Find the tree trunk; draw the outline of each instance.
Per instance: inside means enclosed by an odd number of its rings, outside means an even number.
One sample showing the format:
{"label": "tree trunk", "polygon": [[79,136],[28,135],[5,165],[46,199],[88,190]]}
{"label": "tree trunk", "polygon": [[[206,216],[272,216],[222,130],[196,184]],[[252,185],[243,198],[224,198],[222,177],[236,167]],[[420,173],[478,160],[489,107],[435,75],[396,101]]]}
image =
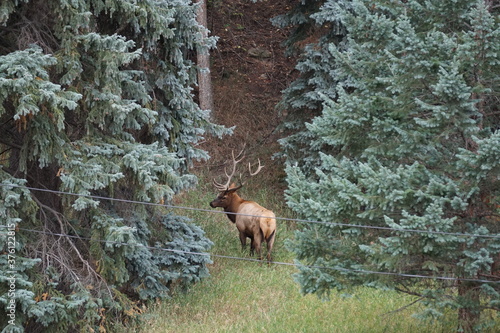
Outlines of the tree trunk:
{"label": "tree trunk", "polygon": [[[209,50],[205,50],[205,51],[198,49],[197,54],[198,75],[199,97],[199,105],[202,110],[213,110],[213,99],[211,79],[210,70],[210,57]],[[197,22],[205,28],[202,32],[204,37],[206,38],[208,33],[207,26],[207,13],[206,0],[196,0],[200,4],[197,13]]]}
{"label": "tree trunk", "polygon": [[475,284],[469,282],[461,281],[460,280],[458,289],[459,299],[461,306],[458,311],[458,319],[459,323],[458,332],[475,332],[475,328],[478,323],[479,325],[480,317],[480,294],[479,287]]}

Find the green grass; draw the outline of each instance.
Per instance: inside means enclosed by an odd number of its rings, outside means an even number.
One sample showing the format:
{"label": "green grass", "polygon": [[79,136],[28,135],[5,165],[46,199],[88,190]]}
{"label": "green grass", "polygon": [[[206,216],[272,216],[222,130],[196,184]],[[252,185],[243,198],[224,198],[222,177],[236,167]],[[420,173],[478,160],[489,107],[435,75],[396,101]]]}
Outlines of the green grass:
{"label": "green grass", "polygon": [[[172,299],[159,302],[150,308],[143,326],[143,333],[186,332],[193,333],[204,332],[447,332],[454,331],[455,323],[451,323],[447,328],[439,324],[419,321],[411,316],[416,308],[395,311],[414,301],[412,297],[389,291],[360,288],[350,297],[343,297],[334,291],[328,301],[321,300],[314,295],[301,295],[299,286],[291,276],[297,271],[294,266],[276,265],[217,257],[213,257],[213,263],[210,267],[211,276],[190,288],[187,292],[175,291]],[[189,216],[194,222],[203,227],[209,237],[215,244],[211,253],[219,255],[250,258],[248,251],[242,252],[240,247],[237,230],[224,214],[193,211],[177,213]],[[278,229],[273,258],[277,262],[293,262],[293,256],[284,247],[284,240],[293,236],[293,229],[287,221],[278,221]],[[215,193],[208,189],[202,189],[197,191],[184,194],[177,204],[200,208],[209,208],[208,203],[215,197]],[[273,209],[278,216],[291,215],[275,196],[260,192],[242,196],[247,199],[254,199],[268,208]]]}
{"label": "green grass", "polygon": [[411,299],[393,293],[369,289],[360,289],[352,298],[344,298],[336,294],[332,295],[329,301],[321,301],[314,295],[301,296],[297,284],[289,277],[294,271],[291,267],[277,266],[269,268],[265,265],[251,264],[244,262],[222,262],[217,259],[215,265],[219,266],[218,272],[208,279],[190,289],[188,293],[176,294],[173,299],[156,305],[152,310],[153,316],[145,328],[144,332],[278,332],[418,332],[424,326],[426,332],[445,332],[441,327],[429,324],[425,325],[410,316],[408,312],[388,313],[408,303]]}

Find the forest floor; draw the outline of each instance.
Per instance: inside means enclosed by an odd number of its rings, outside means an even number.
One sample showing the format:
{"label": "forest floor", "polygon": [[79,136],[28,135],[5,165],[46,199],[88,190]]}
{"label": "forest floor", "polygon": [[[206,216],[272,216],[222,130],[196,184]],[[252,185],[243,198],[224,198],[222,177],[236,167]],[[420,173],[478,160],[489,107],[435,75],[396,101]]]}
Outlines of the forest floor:
{"label": "forest floor", "polygon": [[230,127],[235,126],[234,134],[221,139],[209,138],[200,146],[212,156],[208,163],[210,175],[221,171],[221,167],[230,156],[232,150],[239,152],[244,146],[248,161],[253,161],[259,157],[266,167],[262,177],[270,177],[274,179],[260,179],[258,183],[279,184],[284,175],[281,161],[271,159],[279,149],[278,140],[281,134],[278,127],[283,122],[283,116],[277,106],[281,99],[281,92],[296,78],[297,72],[294,68],[297,59],[285,57],[283,44],[287,37],[288,31],[273,26],[270,20],[274,16],[285,13],[288,9],[286,2],[275,2],[271,0],[263,0],[256,3],[247,0],[213,1],[208,9],[208,26],[212,36],[218,36],[217,48],[211,52],[211,71],[214,94],[214,108],[212,112],[213,122]]}

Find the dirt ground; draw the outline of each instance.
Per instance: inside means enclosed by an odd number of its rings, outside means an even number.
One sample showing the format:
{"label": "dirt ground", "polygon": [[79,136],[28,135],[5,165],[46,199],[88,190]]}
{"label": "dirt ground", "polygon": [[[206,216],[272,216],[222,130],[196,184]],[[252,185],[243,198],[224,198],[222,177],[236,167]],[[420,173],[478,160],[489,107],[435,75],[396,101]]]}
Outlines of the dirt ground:
{"label": "dirt ground", "polygon": [[273,160],[272,155],[280,149],[276,141],[281,135],[276,129],[283,119],[276,107],[281,98],[281,93],[294,79],[297,74],[294,68],[297,59],[285,57],[283,43],[287,37],[288,31],[273,26],[269,19],[285,12],[289,9],[288,1],[261,0],[255,3],[249,0],[239,0],[225,1],[217,0],[209,3],[208,11],[208,26],[212,36],[218,36],[217,48],[211,52],[211,71],[214,94],[214,108],[212,115],[214,122],[229,127],[236,126],[233,136],[229,136],[222,139],[208,138],[202,147],[213,157],[209,162],[210,170],[221,170],[224,163],[230,156],[231,150],[240,151],[244,145],[248,161],[260,159],[266,166],[268,176],[280,177],[282,170],[281,161]]}

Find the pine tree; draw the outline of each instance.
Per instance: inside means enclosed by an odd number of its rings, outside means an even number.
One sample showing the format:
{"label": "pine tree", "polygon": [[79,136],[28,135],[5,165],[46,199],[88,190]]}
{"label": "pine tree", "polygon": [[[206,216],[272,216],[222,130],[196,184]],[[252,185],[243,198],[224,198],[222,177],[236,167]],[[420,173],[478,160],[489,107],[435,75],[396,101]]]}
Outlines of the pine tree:
{"label": "pine tree", "polygon": [[[498,225],[500,210],[500,116],[498,112],[500,61],[500,31],[497,6],[488,1],[422,1],[418,0],[396,1],[352,1],[350,6],[331,0],[324,5],[346,29],[347,37],[340,44],[330,43],[328,47],[332,77],[336,82],[336,96],[322,92],[323,105],[321,114],[305,125],[310,142],[302,143],[320,155],[315,168],[291,163],[287,168],[287,199],[289,206],[305,218],[329,223],[306,225],[289,245],[302,265],[297,278],[304,292],[325,295],[333,288],[341,290],[360,285],[391,289],[418,296],[427,309],[420,314],[440,319],[446,309],[456,310],[462,331],[472,331],[489,324],[479,316],[486,309],[499,310],[500,293],[500,230]],[[304,148],[305,158],[311,157]]]}
{"label": "pine tree", "polygon": [[[229,131],[209,121],[209,115],[194,103],[192,90],[196,83],[196,67],[193,61],[197,53],[214,46],[215,39],[205,37],[204,28],[196,23],[196,6],[185,0],[163,1],[83,0],[61,1],[23,0],[5,0],[0,3],[0,263],[0,306],[8,312],[10,303],[15,302],[15,319],[2,314],[0,322],[9,332],[38,331],[65,332],[76,329],[84,331],[120,330],[119,321],[132,323],[142,311],[138,306],[138,301],[167,296],[172,282],[181,285],[196,281],[208,274],[209,257],[191,253],[208,251],[211,244],[202,230],[163,208],[128,203],[132,200],[158,204],[171,201],[175,194],[196,184],[196,177],[187,171],[194,160],[206,160],[209,154],[195,147],[205,134],[222,136]],[[15,296],[11,295],[9,281],[15,279]],[[11,237],[15,237],[15,248],[8,245]],[[102,197],[112,197],[120,201],[107,200]]]}
{"label": "pine tree", "polygon": [[[282,152],[277,156],[285,157],[290,161],[296,162],[307,168],[314,168],[317,164],[319,149],[308,144],[311,140],[310,132],[305,128],[305,123],[321,113],[321,108],[325,95],[334,100],[337,96],[337,92],[335,88],[337,81],[334,75],[332,75],[334,61],[328,49],[330,44],[340,45],[345,36],[345,28],[333,12],[329,1],[305,0],[296,4],[288,13],[273,18],[273,24],[281,28],[292,27],[291,32],[286,43],[288,54],[295,54],[299,58],[296,68],[300,73],[299,77],[284,90],[282,100],[277,107],[286,115],[285,122],[280,126],[285,135],[280,141]],[[337,5],[349,8],[351,0],[338,0]]]}

